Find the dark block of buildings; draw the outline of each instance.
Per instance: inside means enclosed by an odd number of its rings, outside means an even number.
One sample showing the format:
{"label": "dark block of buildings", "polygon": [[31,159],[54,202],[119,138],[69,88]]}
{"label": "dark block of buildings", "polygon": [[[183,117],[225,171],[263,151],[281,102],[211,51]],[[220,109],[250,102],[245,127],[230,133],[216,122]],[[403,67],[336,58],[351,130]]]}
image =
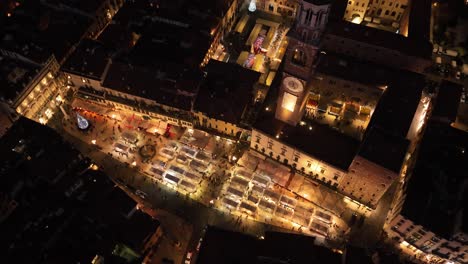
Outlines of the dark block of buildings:
{"label": "dark block of buildings", "polygon": [[21,117],[10,129],[0,142],[0,181],[0,232],[2,236],[0,243],[2,259],[5,263],[90,263],[95,259],[105,260],[106,263],[140,263],[148,251],[149,247],[159,235],[157,231],[159,224],[147,215],[136,209],[136,203],[120,189],[104,173],[92,169],[91,161],[84,158],[68,144],[54,131],[49,128]]}
{"label": "dark block of buildings", "polygon": [[468,138],[466,132],[456,129],[445,123],[435,121],[431,121],[426,129],[419,154],[413,174],[409,182],[408,193],[403,209],[402,214],[406,217],[418,224],[420,224],[437,234],[448,238],[458,231],[468,232],[466,212],[468,211],[468,194],[467,190],[468,176]]}
{"label": "dark block of buildings", "polygon": [[274,232],[267,232],[263,240],[256,237],[212,227],[208,227],[205,234],[196,263],[201,264],[223,263],[227,264],[272,263],[289,263],[293,264],[308,263],[319,263],[336,264],[341,263],[341,255],[327,248],[314,245],[314,237],[309,237],[300,235]]}

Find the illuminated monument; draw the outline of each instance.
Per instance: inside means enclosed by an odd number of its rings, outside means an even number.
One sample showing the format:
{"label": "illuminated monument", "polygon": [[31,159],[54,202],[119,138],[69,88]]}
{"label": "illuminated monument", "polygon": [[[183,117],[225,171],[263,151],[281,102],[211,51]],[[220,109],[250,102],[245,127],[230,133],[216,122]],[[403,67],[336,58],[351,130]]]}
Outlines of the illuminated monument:
{"label": "illuminated monument", "polygon": [[288,34],[288,40],[289,44],[284,59],[284,67],[283,78],[279,93],[275,117],[291,125],[295,125],[300,121],[305,109],[306,100],[309,91],[306,84],[310,79],[313,74],[313,65],[319,49],[318,44],[327,23],[330,9],[331,1],[325,0],[303,0],[299,2],[299,9],[296,16],[296,22],[294,26]]}
{"label": "illuminated monument", "polygon": [[77,112],[76,118],[77,116],[77,124],[79,128],[79,129],[84,130],[88,129],[90,124],[89,125],[89,121],[79,114]]}
{"label": "illuminated monument", "polygon": [[305,104],[307,95],[307,92],[304,86],[304,82],[299,79],[292,76],[286,76],[283,80],[281,85],[276,108],[275,118],[294,126],[300,121],[305,108]]}

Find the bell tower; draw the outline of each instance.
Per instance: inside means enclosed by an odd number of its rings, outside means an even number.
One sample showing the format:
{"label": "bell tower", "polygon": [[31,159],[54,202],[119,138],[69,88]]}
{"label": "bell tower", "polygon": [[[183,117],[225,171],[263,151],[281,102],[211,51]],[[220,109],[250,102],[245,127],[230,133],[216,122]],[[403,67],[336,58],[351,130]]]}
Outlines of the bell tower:
{"label": "bell tower", "polygon": [[300,121],[305,110],[305,105],[309,94],[307,83],[310,79],[313,73],[313,64],[319,50],[318,44],[328,20],[328,15],[330,10],[331,0],[301,0],[296,17],[295,24],[292,29],[288,34],[288,47],[284,59],[285,61],[283,75],[276,108],[275,118],[294,126]]}
{"label": "bell tower", "polygon": [[315,58],[318,52],[318,44],[328,21],[328,17],[330,10],[331,0],[301,0],[296,16],[295,24],[289,34],[288,42],[289,42],[285,57],[285,72],[307,81],[311,75],[312,67]]}

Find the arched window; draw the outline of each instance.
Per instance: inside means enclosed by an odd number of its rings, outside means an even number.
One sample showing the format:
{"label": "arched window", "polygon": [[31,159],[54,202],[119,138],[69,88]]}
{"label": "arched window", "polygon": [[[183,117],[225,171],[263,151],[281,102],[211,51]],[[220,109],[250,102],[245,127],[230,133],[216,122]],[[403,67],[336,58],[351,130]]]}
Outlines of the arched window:
{"label": "arched window", "polygon": [[382,11],[382,9],[378,9],[377,14],[379,17],[381,15]]}
{"label": "arched window", "polygon": [[306,64],[307,59],[305,54],[303,50],[299,49],[296,48],[293,53],[292,60],[291,59],[292,63],[293,63],[300,66],[305,66]]}

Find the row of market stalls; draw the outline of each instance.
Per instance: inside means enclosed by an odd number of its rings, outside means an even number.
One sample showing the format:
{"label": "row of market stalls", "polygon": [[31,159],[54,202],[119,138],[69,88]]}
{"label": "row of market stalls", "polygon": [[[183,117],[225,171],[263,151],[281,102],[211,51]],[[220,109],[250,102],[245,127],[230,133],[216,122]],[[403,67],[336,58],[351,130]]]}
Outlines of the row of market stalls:
{"label": "row of market stalls", "polygon": [[350,98],[350,100],[345,102],[340,100],[331,100],[333,101],[320,100],[320,95],[316,94],[311,94],[308,99],[306,106],[306,110],[309,115],[313,115],[321,113],[327,113],[334,116],[343,116],[349,118],[356,118],[362,121],[368,121],[372,113],[372,109],[368,106],[362,105],[360,98]]}
{"label": "row of market stalls", "polygon": [[332,223],[332,216],[309,203],[305,203],[298,197],[292,193],[281,188],[275,183],[265,170],[259,169],[253,171],[244,167],[238,167],[234,172],[228,183],[224,186],[221,201],[223,206],[227,209],[237,211],[253,216],[259,215],[268,218],[276,217],[283,220],[289,221],[321,235],[326,236]]}
{"label": "row of market stalls", "polygon": [[155,179],[177,188],[180,188],[190,193],[196,192],[197,188],[202,180],[202,175],[206,172],[211,161],[211,158],[209,154],[186,145],[181,145],[173,141],[166,144],[159,152],[159,156],[162,157],[154,160],[148,172]]}

